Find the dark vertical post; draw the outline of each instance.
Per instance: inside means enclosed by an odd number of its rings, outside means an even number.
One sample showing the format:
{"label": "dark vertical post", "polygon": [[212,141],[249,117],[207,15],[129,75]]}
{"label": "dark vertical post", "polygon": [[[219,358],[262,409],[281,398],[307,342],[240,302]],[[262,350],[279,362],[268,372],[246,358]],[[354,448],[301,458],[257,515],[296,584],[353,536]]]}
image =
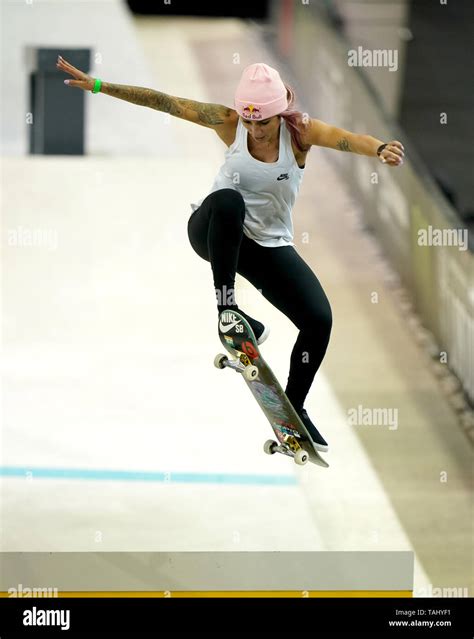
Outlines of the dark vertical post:
{"label": "dark vertical post", "polygon": [[91,49],[76,49],[27,47],[26,56],[29,74],[29,106],[32,118],[29,135],[29,154],[62,155],[84,155],[85,92],[65,86],[64,80],[71,77],[56,68],[58,53],[68,60],[71,64],[87,73],[90,66]]}

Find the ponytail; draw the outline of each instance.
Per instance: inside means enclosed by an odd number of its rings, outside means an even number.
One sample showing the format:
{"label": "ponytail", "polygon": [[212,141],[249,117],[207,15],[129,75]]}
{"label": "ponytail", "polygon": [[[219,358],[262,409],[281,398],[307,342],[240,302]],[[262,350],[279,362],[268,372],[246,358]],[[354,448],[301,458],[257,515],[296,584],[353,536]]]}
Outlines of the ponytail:
{"label": "ponytail", "polygon": [[285,111],[279,114],[285,121],[287,127],[290,132],[292,141],[293,141],[300,152],[307,151],[311,148],[311,145],[305,145],[302,141],[302,133],[306,130],[309,125],[309,117],[299,111],[294,107],[296,100],[296,96],[293,88],[285,83],[287,91],[288,108]]}

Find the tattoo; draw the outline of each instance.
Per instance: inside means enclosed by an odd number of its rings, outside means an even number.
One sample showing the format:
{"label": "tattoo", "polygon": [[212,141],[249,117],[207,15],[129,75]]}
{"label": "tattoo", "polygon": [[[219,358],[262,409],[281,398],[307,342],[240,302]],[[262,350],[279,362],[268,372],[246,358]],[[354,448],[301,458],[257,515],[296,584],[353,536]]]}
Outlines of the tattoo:
{"label": "tattoo", "polygon": [[204,124],[213,125],[223,124],[226,118],[230,116],[231,112],[230,108],[221,105],[198,102],[181,98],[174,98],[182,108],[195,112],[198,116],[198,120]]}
{"label": "tattoo", "polygon": [[151,89],[134,86],[106,83],[102,83],[101,92],[106,94],[135,104],[152,108],[172,115],[181,118],[206,125],[214,125],[223,124],[225,120],[231,113],[231,109],[222,105],[203,103],[173,96]]}
{"label": "tattoo", "polygon": [[338,141],[336,145],[339,150],[344,151],[351,151],[351,149],[348,141],[347,138],[342,138],[342,139]]}
{"label": "tattoo", "polygon": [[103,82],[101,88],[101,92],[106,94],[138,105],[153,107],[155,91],[151,89],[134,86],[115,84]]}

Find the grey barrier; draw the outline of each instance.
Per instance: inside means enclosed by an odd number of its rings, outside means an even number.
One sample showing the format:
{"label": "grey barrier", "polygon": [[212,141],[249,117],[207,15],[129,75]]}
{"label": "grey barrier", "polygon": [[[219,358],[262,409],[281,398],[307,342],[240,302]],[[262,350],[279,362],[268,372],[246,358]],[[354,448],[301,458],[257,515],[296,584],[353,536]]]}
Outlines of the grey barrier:
{"label": "grey barrier", "polygon": [[397,551],[363,552],[291,551],[233,552],[14,552],[0,553],[0,593],[9,596],[32,596],[33,588],[41,596],[58,596],[62,592],[96,592],[113,591],[166,592],[173,597],[173,592],[198,591],[329,591],[361,591],[375,595],[377,591],[391,592],[398,597],[403,592],[410,597],[413,590],[414,554],[410,551]]}

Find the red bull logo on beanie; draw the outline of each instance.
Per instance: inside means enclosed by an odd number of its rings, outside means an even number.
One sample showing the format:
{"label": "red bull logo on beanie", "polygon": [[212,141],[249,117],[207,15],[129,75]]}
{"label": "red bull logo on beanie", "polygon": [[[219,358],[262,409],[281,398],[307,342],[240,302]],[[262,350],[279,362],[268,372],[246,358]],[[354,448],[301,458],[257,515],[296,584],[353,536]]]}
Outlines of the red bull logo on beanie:
{"label": "red bull logo on beanie", "polygon": [[261,119],[262,117],[261,113],[259,108],[251,104],[246,106],[243,109],[243,117],[249,119],[254,120]]}

